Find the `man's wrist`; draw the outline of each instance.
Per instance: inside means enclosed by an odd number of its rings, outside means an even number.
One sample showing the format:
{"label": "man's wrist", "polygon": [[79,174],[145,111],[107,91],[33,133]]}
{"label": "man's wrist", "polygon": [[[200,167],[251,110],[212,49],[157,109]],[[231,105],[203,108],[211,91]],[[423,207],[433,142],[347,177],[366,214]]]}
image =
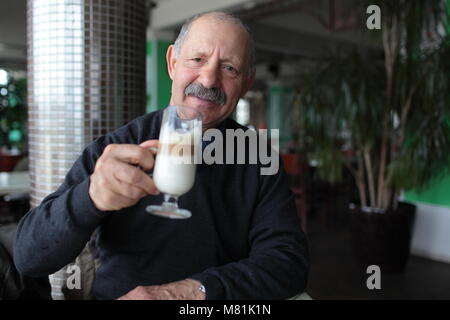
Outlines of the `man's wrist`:
{"label": "man's wrist", "polygon": [[186,279],[190,285],[193,289],[193,299],[204,300],[206,299],[206,289],[204,285],[200,282],[198,280],[190,279]]}

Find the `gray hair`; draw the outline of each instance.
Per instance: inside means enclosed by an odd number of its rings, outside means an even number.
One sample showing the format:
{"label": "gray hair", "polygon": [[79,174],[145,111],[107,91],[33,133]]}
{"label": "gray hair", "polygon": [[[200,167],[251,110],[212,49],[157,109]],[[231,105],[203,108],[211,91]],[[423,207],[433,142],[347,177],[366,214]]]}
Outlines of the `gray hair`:
{"label": "gray hair", "polygon": [[247,31],[249,40],[248,54],[249,62],[249,67],[247,71],[249,78],[255,69],[256,60],[255,55],[255,49],[253,40],[250,34],[249,29],[243,22],[242,20],[234,15],[228,13],[217,11],[202,13],[192,17],[185,22],[182,27],[174,44],[175,57],[178,58],[183,44],[186,38],[190,28],[193,22],[198,19],[204,16],[210,16],[218,20],[223,21],[231,22],[242,27]]}

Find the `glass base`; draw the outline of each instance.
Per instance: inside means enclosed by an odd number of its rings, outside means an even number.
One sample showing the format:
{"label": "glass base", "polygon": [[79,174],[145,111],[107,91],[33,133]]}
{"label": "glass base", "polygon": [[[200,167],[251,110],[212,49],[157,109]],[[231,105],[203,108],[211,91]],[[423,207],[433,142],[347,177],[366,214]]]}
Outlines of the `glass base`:
{"label": "glass base", "polygon": [[151,205],[146,208],[147,212],[154,215],[173,219],[186,219],[191,217],[191,213],[189,210],[171,207],[156,205]]}

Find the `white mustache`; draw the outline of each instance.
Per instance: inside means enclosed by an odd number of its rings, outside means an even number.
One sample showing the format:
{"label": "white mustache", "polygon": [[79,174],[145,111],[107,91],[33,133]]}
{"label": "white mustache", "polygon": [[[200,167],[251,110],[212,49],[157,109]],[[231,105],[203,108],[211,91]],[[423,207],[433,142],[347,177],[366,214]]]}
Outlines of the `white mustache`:
{"label": "white mustache", "polygon": [[203,100],[207,100],[212,102],[218,105],[224,105],[226,102],[226,95],[221,89],[217,88],[205,88],[202,84],[194,82],[188,85],[185,90],[185,95],[190,96],[194,96]]}

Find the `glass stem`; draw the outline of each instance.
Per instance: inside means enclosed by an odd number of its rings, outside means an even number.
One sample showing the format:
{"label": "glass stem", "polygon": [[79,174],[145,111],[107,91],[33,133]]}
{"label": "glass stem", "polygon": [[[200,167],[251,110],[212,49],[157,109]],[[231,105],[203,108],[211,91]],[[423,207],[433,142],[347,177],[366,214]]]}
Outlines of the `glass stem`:
{"label": "glass stem", "polygon": [[163,208],[167,210],[174,210],[178,208],[178,196],[176,196],[168,194],[164,194],[164,201],[162,205]]}

